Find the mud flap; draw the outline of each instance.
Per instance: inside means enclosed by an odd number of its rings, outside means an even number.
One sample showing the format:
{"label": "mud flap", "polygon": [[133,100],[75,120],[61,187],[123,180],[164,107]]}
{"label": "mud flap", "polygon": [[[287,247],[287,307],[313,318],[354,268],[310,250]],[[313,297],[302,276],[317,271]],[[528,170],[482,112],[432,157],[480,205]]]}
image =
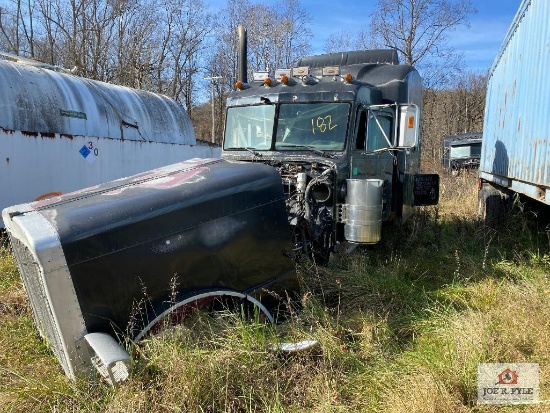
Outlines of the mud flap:
{"label": "mud flap", "polygon": [[415,174],[413,177],[413,206],[420,206],[437,205],[439,200],[439,175],[435,174]]}

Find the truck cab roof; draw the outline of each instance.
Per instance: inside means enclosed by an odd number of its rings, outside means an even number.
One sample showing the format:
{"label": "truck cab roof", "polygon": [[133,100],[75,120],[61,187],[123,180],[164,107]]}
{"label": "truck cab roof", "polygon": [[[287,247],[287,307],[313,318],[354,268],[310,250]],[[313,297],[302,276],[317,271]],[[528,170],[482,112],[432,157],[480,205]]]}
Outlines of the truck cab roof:
{"label": "truck cab roof", "polygon": [[[399,64],[396,50],[368,50],[328,54],[308,57],[298,60],[292,69],[277,70],[273,79],[265,72],[264,76],[254,75],[255,80],[248,84],[241,83],[242,87],[231,93],[227,101],[227,106],[249,105],[262,103],[332,101],[347,101],[362,100],[366,98],[358,94],[360,89],[371,89],[368,98],[374,99],[368,103],[407,102],[421,105],[421,79],[413,66]],[[289,82],[283,82],[283,75]]]}

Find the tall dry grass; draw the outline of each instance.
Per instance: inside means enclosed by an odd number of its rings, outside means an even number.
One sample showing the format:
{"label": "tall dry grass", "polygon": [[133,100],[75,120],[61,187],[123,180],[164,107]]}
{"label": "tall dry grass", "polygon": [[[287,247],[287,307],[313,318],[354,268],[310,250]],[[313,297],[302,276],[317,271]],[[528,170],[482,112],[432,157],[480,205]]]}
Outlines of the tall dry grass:
{"label": "tall dry grass", "polygon": [[[298,269],[303,288],[299,302],[289,304],[289,318],[273,326],[241,318],[238,313],[196,313],[177,326],[138,342],[132,354],[134,370],[130,380],[114,390],[102,381],[73,383],[66,379],[47,344],[37,334],[10,248],[0,249],[0,411],[147,412],[477,412],[516,411],[512,408],[476,405],[478,362],[531,362],[540,364],[541,399],[550,399],[549,383],[550,255],[547,229],[516,209],[498,231],[484,227],[477,217],[476,176],[466,174],[456,177],[442,175],[440,205],[422,208],[404,227],[385,227],[381,244],[359,249],[350,255],[334,255],[327,268],[304,262]],[[303,352],[288,354],[273,350],[281,340],[317,340],[319,344]],[[527,412],[550,412],[550,404],[544,403],[520,408]]]}

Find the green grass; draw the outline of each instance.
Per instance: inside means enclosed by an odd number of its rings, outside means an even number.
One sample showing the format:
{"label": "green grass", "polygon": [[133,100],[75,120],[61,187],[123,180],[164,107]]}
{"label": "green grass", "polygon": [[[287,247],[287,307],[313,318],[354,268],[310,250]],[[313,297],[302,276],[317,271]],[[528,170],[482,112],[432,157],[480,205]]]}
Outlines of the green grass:
{"label": "green grass", "polygon": [[[549,403],[517,407],[476,405],[478,362],[539,362],[541,399],[550,399],[550,249],[547,229],[517,209],[498,231],[483,227],[475,216],[477,205],[474,176],[465,175],[454,178],[443,176],[440,206],[423,208],[403,227],[385,228],[382,242],[349,255],[334,256],[326,269],[305,263],[298,268],[303,287],[300,311],[293,310],[288,320],[274,326],[244,321],[238,315],[223,312],[213,315],[198,312],[180,325],[139,342],[133,353],[134,371],[130,380],[114,390],[104,383],[73,383],[65,377],[52,352],[37,333],[13,257],[7,247],[0,249],[0,411],[147,412],[151,411],[182,412],[496,412],[507,411],[550,412]],[[289,356],[272,350],[279,340],[316,339],[320,345]]]}

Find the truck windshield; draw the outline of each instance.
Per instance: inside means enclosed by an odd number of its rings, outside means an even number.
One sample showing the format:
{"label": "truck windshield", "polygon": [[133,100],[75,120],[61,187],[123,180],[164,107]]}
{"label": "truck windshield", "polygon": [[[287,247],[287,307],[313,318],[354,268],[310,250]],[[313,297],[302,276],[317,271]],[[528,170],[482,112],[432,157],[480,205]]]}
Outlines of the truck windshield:
{"label": "truck windshield", "polygon": [[278,119],[275,146],[275,150],[295,150],[301,147],[323,150],[344,150],[350,107],[349,103],[297,103],[295,104],[281,104]]}
{"label": "truck windshield", "polygon": [[347,131],[350,106],[350,103],[301,103],[297,104],[265,105],[234,107],[228,108],[224,144],[224,150],[270,150],[272,146],[274,128],[275,114],[278,107],[278,116],[275,139],[275,150],[292,150],[337,151],[344,149]]}
{"label": "truck windshield", "polygon": [[255,106],[232,107],[228,109],[224,143],[224,149],[248,149],[269,150],[271,146],[275,113],[275,105],[261,105]]}

